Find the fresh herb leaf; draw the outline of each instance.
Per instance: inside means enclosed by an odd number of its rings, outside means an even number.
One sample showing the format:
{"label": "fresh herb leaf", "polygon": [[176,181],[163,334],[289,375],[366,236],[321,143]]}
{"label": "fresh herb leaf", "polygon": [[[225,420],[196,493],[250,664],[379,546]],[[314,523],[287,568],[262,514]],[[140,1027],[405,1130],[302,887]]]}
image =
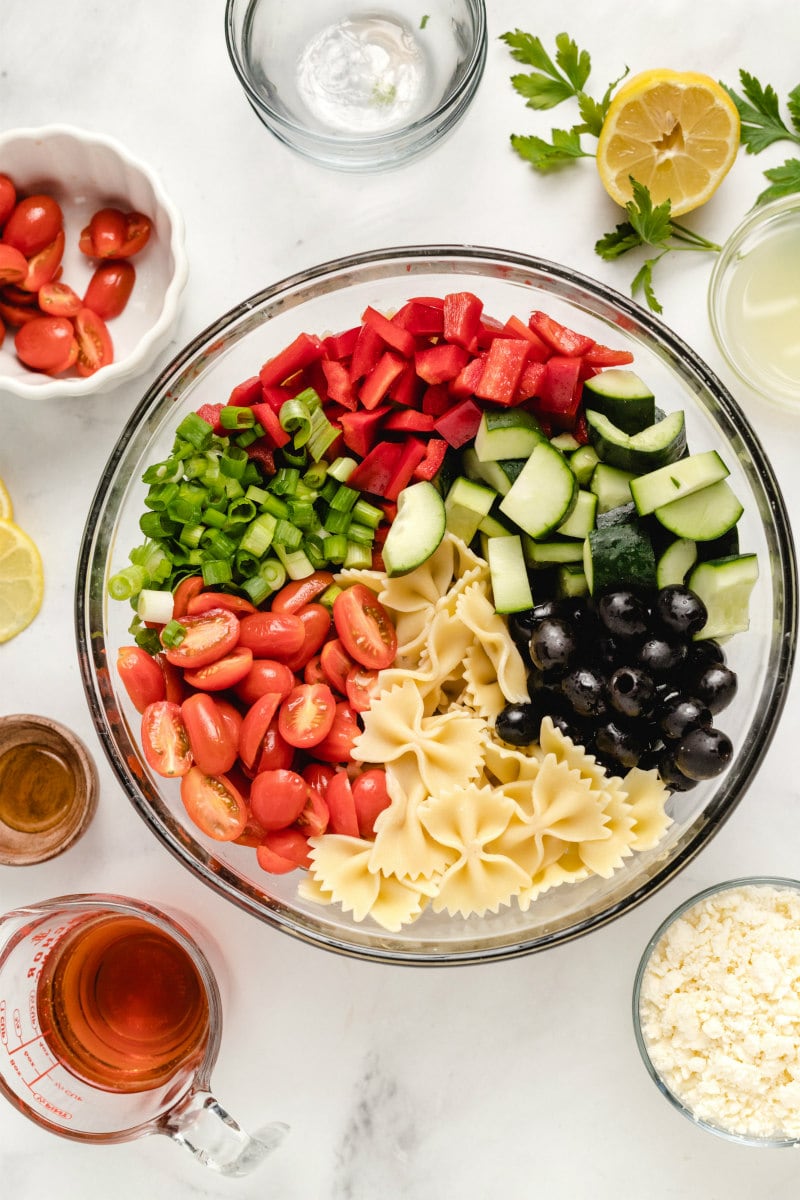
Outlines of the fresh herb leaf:
{"label": "fresh herb leaf", "polygon": [[552,77],[558,77],[558,71],[545,50],[540,38],[517,29],[513,32],[504,33],[501,38],[509,47],[513,58],[522,63],[536,68]]}
{"label": "fresh herb leaf", "polygon": [[634,298],[639,291],[643,291],[648,308],[660,315],[663,311],[663,307],[657,299],[653,288],[652,279],[653,269],[663,255],[659,255],[654,258],[646,260],[633,279],[631,286],[631,294]]}
{"label": "fresh herb leaf", "polygon": [[[785,123],[780,113],[778,96],[771,85],[764,86],[753,75],[742,69],[739,73],[743,96],[723,84],[738,110],[741,124],[740,138],[748,153],[757,154],[773,143],[782,140],[800,141],[800,132],[794,134]],[[800,111],[800,90],[796,88],[792,94],[793,115],[793,122]]]}
{"label": "fresh herb leaf", "polygon": [[794,127],[800,133],[800,83],[788,94],[787,105]]}
{"label": "fresh herb leaf", "polygon": [[792,193],[800,191],[800,159],[789,159],[781,166],[764,171],[764,176],[770,181],[771,186],[762,191],[755,202],[759,205]]}
{"label": "fresh herb leaf", "polygon": [[590,75],[591,67],[591,59],[588,52],[579,50],[577,44],[565,32],[556,36],[557,51],[556,56],[556,62],[571,83],[576,94],[581,93]]}
{"label": "fresh herb leaf", "polygon": [[574,130],[564,130],[552,129],[552,143],[534,135],[511,135],[511,143],[516,153],[540,172],[548,172],[578,158],[592,156],[582,149],[579,134]]}
{"label": "fresh herb leaf", "polygon": [[516,91],[525,99],[527,106],[539,110],[544,110],[552,108],[575,94],[567,81],[559,79],[553,79],[541,73],[527,73],[511,76],[511,82]]}
{"label": "fresh herb leaf", "polygon": [[596,243],[594,248],[596,253],[606,261],[613,261],[629,251],[643,245],[641,237],[628,221],[617,225],[614,230],[604,235]]}
{"label": "fresh herb leaf", "polygon": [[631,177],[633,198],[625,205],[629,222],[645,244],[656,245],[663,243],[671,234],[671,205],[669,198],[654,208],[648,188]]}
{"label": "fresh herb leaf", "polygon": [[523,64],[536,68],[531,72],[512,76],[511,82],[517,92],[525,98],[527,106],[540,110],[552,108],[568,99],[580,96],[591,69],[591,60],[587,52],[579,50],[577,45],[565,32],[556,37],[556,63],[551,59],[538,37],[517,30],[500,36],[511,49],[512,57]]}

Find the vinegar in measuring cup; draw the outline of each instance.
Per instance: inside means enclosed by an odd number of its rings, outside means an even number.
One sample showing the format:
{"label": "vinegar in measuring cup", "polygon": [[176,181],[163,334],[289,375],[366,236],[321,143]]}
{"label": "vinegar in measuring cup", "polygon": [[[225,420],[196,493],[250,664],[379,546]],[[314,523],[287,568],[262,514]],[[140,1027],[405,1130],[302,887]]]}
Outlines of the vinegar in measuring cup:
{"label": "vinegar in measuring cup", "polygon": [[90,917],[71,930],[47,956],[36,990],[36,1003],[41,1032],[54,1057],[75,1076],[99,1088],[116,1093],[131,1093],[159,1087],[178,1073],[191,1072],[202,1059],[208,1043],[210,1024],[207,993],[194,962],[180,944],[159,928],[135,915],[106,914]]}

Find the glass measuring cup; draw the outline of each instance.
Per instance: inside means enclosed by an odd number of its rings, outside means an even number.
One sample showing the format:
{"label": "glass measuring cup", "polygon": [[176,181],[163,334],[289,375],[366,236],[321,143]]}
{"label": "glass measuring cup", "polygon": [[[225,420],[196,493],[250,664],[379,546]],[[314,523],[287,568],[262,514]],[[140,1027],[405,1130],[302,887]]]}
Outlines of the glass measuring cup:
{"label": "glass measuring cup", "polygon": [[272,1122],[252,1135],[246,1134],[210,1092],[210,1074],[219,1051],[222,1015],[219,989],[208,961],[191,936],[173,918],[144,903],[114,895],[69,895],[17,909],[0,917],[0,1090],[21,1112],[55,1134],[90,1143],[121,1142],[160,1132],[187,1148],[199,1162],[226,1175],[245,1175],[280,1143],[288,1127]]}

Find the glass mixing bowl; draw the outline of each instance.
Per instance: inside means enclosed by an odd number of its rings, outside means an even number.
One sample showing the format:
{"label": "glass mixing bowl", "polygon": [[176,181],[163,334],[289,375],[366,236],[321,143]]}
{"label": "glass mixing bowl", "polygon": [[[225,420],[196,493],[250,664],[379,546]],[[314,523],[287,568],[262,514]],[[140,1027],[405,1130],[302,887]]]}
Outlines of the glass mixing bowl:
{"label": "glass mixing bowl", "polygon": [[[97,488],[83,538],[77,576],[77,637],[84,685],[96,727],[114,771],[140,816],[180,862],[215,890],[266,923],[317,946],[381,962],[419,964],[477,963],[541,950],[596,929],[638,904],[681,870],[714,835],[745,794],[768,747],[783,706],[795,651],[796,569],[792,539],[780,489],[760,443],[737,404],[706,365],[662,323],[628,299],[567,268],[542,260],[490,248],[454,246],[390,248],[321,265],[272,285],[224,315],[189,344],[151,386],[121,434]],[[398,934],[297,896],[298,872],[276,877],[259,870],[252,848],[209,841],[191,824],[180,802],[178,784],[153,774],[139,746],[139,719],[114,671],[117,648],[129,642],[130,606],[108,599],[107,580],[127,563],[129,550],[142,541],[138,526],[146,489],[140,477],[147,466],[167,457],[179,419],[206,401],[218,401],[302,331],[322,334],[356,325],[368,304],[387,312],[414,295],[439,295],[465,289],[482,297],[486,313],[502,319],[540,309],[604,344],[633,350],[635,368],[667,410],[685,409],[689,446],[695,451],[717,448],[730,468],[730,482],[745,508],[739,526],[742,548],[757,554],[761,572],[751,599],[751,628],[730,641],[727,659],[740,678],[737,698],[725,712],[724,727],[736,751],[726,773],[669,799],[672,826],[654,850],[638,853],[608,880],[597,877],[547,890],[524,913],[513,907],[479,918],[453,918],[427,910]]]}

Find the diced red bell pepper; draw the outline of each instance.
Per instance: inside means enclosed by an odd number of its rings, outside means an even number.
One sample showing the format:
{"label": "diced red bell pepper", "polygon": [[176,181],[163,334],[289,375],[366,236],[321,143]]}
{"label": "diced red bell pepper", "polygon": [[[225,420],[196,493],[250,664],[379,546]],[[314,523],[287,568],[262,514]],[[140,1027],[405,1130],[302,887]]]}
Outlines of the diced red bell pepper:
{"label": "diced red bell pepper", "polygon": [[349,369],[341,362],[334,359],[321,359],[321,366],[326,378],[328,398],[350,410],[355,410],[358,405],[358,400],[349,376]]}
{"label": "diced red bell pepper", "polygon": [[389,498],[388,491],[403,455],[403,445],[398,442],[379,441],[368,453],[348,477],[348,486],[380,496]]}
{"label": "diced red bell pepper", "polygon": [[322,341],[315,335],[301,333],[286,347],[273,358],[264,363],[259,373],[262,387],[267,387],[282,384],[310,363],[321,357],[323,350]]}
{"label": "diced red bell pepper", "polygon": [[451,406],[452,400],[448,383],[427,386],[422,398],[422,411],[436,417],[443,415]]}
{"label": "diced red bell pepper", "polygon": [[632,352],[627,350],[616,350],[598,343],[596,343],[584,353],[584,361],[589,365],[596,367],[620,366],[630,364],[635,360]]}
{"label": "diced red bell pepper", "polygon": [[267,443],[266,438],[262,438],[250,444],[246,449],[248,458],[259,463],[265,475],[270,476],[275,475],[275,467],[274,454],[272,449]]}
{"label": "diced red bell pepper", "polygon": [[530,344],[528,357],[529,361],[545,362],[553,352],[551,347],[544,341],[516,315],[512,315],[508,320],[504,328],[506,336],[526,339]]}
{"label": "diced red bell pepper", "polygon": [[261,401],[263,397],[260,377],[256,375],[232,388],[227,404],[231,406],[249,406]]}
{"label": "diced red bell pepper", "polygon": [[383,495],[390,501],[397,500],[400,493],[409,483],[417,466],[422,462],[426,454],[426,443],[420,439],[415,437],[409,437],[402,445],[402,451],[389,484]]}
{"label": "diced red bell pepper", "polygon": [[528,356],[529,343],[524,339],[503,338],[494,338],[489,348],[483,372],[475,394],[478,398],[507,406],[513,404],[518,384]]}
{"label": "diced red bell pepper", "polygon": [[565,326],[546,314],[538,310],[534,310],[529,319],[529,326],[536,333],[550,346],[556,354],[564,356],[579,356],[585,354],[594,344],[594,339],[579,333]]}
{"label": "diced red bell pepper", "polygon": [[477,348],[477,341],[483,307],[483,302],[470,291],[445,294],[443,309],[443,334],[446,341],[459,345],[472,352]]}
{"label": "diced red bell pepper", "polygon": [[349,367],[351,381],[355,383],[364,378],[377,364],[385,349],[385,344],[379,335],[371,325],[361,324]]}
{"label": "diced red bell pepper", "polygon": [[350,329],[334,335],[329,335],[323,339],[324,354],[330,359],[338,361],[351,358],[360,330],[360,326],[355,326]]}
{"label": "diced red bell pepper", "polygon": [[418,407],[424,385],[417,375],[412,361],[406,361],[401,372],[390,386],[389,395],[394,402],[401,405],[411,407]]}
{"label": "diced red bell pepper", "polygon": [[441,303],[438,307],[426,300],[410,300],[399,309],[392,319],[394,323],[406,329],[414,335],[424,337],[441,336],[443,332],[443,311]]}
{"label": "diced red bell pepper", "polygon": [[571,430],[575,423],[580,402],[582,390],[580,380],[581,359],[576,357],[553,355],[545,365],[545,371],[538,394],[540,411],[550,417],[554,425],[562,429]]}
{"label": "diced red bell pepper", "polygon": [[358,392],[359,401],[363,408],[371,410],[377,407],[386,396],[391,385],[402,372],[406,364],[406,360],[396,353],[390,350],[386,350],[362,382]]}
{"label": "diced red bell pepper", "polygon": [[413,475],[415,479],[429,481],[433,479],[441,467],[448,449],[448,444],[444,439],[433,437],[428,439],[426,446],[426,453],[424,457],[415,469]]}
{"label": "diced red bell pepper", "polygon": [[328,391],[327,378],[324,372],[321,358],[308,365],[303,371],[301,376],[306,386],[314,390],[323,402],[328,399]]}
{"label": "diced red bell pepper", "polygon": [[434,428],[434,416],[411,408],[407,408],[390,413],[386,418],[382,428],[386,431],[416,433],[432,432]]}
{"label": "diced red bell pepper", "polygon": [[463,347],[443,342],[416,352],[414,361],[417,374],[428,384],[443,383],[455,378],[463,368],[470,357],[468,352]]}
{"label": "diced red bell pepper", "polygon": [[477,355],[468,362],[456,378],[449,383],[448,388],[451,397],[462,398],[475,395],[482,378],[487,356],[486,352]]}
{"label": "diced red bell pepper", "polygon": [[412,333],[385,316],[371,306],[367,306],[362,315],[362,321],[371,326],[388,346],[407,358],[413,354],[416,346],[414,337]]}
{"label": "diced red bell pepper", "polygon": [[482,318],[481,325],[478,335],[478,349],[487,349],[496,336],[505,336],[504,325],[499,321],[494,318],[484,314]]}
{"label": "diced red bell pepper", "polygon": [[297,393],[292,389],[274,386],[262,387],[262,398],[265,403],[268,403],[277,414],[286,400],[291,398]]}
{"label": "diced red bell pepper", "polygon": [[470,398],[466,398],[452,407],[435,422],[435,431],[448,442],[450,446],[457,448],[474,439],[480,424],[482,409]]}
{"label": "diced red bell pepper", "polygon": [[545,363],[537,361],[528,361],[523,369],[517,388],[515,402],[521,402],[529,399],[537,395],[545,373]]}
{"label": "diced red bell pepper", "polygon": [[225,432],[220,421],[220,413],[223,406],[221,403],[206,404],[202,405],[196,410],[197,414],[211,426],[214,434],[219,436]]}
{"label": "diced red bell pepper", "polygon": [[251,405],[255,419],[262,427],[270,445],[278,448],[290,443],[291,437],[281,426],[278,415],[270,404],[263,402]]}
{"label": "diced red bell pepper", "polygon": [[409,303],[417,303],[427,305],[442,310],[444,302],[442,297],[438,296],[415,296],[410,299]]}
{"label": "diced red bell pepper", "polygon": [[365,457],[373,446],[379,429],[384,418],[390,410],[388,406],[382,406],[370,411],[360,409],[352,413],[348,412],[343,413],[340,418],[344,443],[350,450],[361,458]]}

